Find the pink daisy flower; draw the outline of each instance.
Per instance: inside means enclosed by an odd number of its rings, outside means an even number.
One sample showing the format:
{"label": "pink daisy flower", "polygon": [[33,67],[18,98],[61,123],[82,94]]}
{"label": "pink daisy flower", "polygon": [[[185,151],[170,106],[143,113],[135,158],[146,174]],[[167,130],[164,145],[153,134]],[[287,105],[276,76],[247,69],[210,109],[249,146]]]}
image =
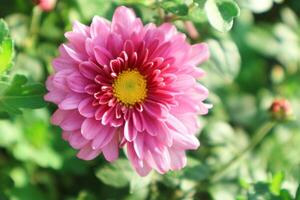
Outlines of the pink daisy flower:
{"label": "pink daisy flower", "polygon": [[94,17],[90,26],[86,26],[75,21],[72,31],[65,34],[69,42],[60,46],[60,56],[53,61],[55,73],[49,77],[46,84],[49,91],[45,99],[58,105],[58,108],[52,117],[52,123],[59,126],[63,129],[63,138],[69,142],[72,147],[79,150],[77,155],[80,159],[89,160],[93,159],[102,153],[109,162],[117,160],[120,148],[125,148],[127,156],[135,170],[142,176],[148,175],[152,168],[162,174],[170,170],[178,170],[185,166],[186,162],[185,150],[198,149],[199,142],[195,135],[199,129],[197,114],[203,115],[208,112],[209,106],[203,102],[208,97],[208,90],[197,82],[197,78],[203,76],[203,71],[195,66],[209,58],[208,45],[202,44],[189,45],[184,34],[177,32],[176,27],[168,23],[163,24],[158,27],[151,23],[144,26],[131,9],[122,6],[116,9],[111,22],[98,16]]}

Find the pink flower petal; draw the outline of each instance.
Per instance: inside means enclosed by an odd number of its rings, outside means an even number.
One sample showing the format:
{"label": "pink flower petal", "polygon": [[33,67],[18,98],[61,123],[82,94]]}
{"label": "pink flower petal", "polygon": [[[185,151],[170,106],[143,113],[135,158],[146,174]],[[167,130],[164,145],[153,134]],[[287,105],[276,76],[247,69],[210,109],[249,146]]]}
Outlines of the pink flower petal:
{"label": "pink flower petal", "polygon": [[67,77],[67,84],[70,89],[75,92],[81,93],[85,93],[85,88],[89,83],[89,81],[82,76],[79,72],[75,72],[73,73]]}
{"label": "pink flower petal", "polygon": [[69,134],[68,140],[71,146],[76,149],[80,149],[84,147],[89,141],[82,137],[80,130],[76,131],[75,131],[67,134]]}
{"label": "pink flower petal", "polygon": [[208,45],[204,43],[199,43],[201,44],[197,44],[193,45],[189,53],[190,61],[191,62],[195,64],[197,64],[201,63],[205,61],[209,58],[209,49]]}
{"label": "pink flower petal", "polygon": [[135,110],[134,110],[132,114],[132,120],[133,124],[137,130],[137,131],[142,132],[144,130],[143,121],[141,118],[142,118],[140,112],[139,112]]}
{"label": "pink flower petal", "polygon": [[170,168],[173,170],[178,170],[182,168],[186,165],[187,160],[185,154],[185,152],[170,148],[169,150],[170,160]]}
{"label": "pink flower petal", "polygon": [[142,133],[138,133],[135,140],[133,142],[133,146],[137,156],[138,156],[139,159],[143,159],[144,153],[144,137]]}
{"label": "pink flower petal", "polygon": [[127,120],[125,122],[124,131],[124,135],[126,139],[126,140],[131,141],[132,141],[136,138],[137,134],[137,131],[132,122],[132,119]]}
{"label": "pink flower petal", "polygon": [[200,145],[199,140],[193,135],[185,134],[174,131],[171,131],[173,135],[173,146],[174,148],[187,149],[197,149]]}
{"label": "pink flower petal", "polygon": [[113,58],[113,57],[109,51],[104,48],[100,46],[98,46],[94,48],[94,51],[95,57],[97,61],[100,65],[108,65],[110,60]]}
{"label": "pink flower petal", "polygon": [[91,80],[95,80],[94,79],[98,73],[101,73],[102,71],[97,65],[91,62],[87,61],[86,62],[82,62],[79,66],[79,70],[82,75],[87,78]]}
{"label": "pink flower petal", "polygon": [[152,101],[153,100],[147,100],[143,105],[144,108],[147,113],[152,116],[158,119],[163,119],[167,117],[169,112],[166,106],[160,103]]}
{"label": "pink flower petal", "polygon": [[111,162],[115,161],[118,157],[119,153],[118,144],[118,139],[116,135],[108,144],[103,147],[102,151],[104,156],[107,161]]}
{"label": "pink flower petal", "polygon": [[87,118],[91,118],[95,115],[96,109],[92,104],[93,100],[93,98],[89,97],[85,99],[80,102],[78,106],[78,110],[81,115]]}
{"label": "pink flower petal", "polygon": [[82,124],[81,129],[82,136],[86,139],[89,140],[94,139],[97,135],[101,134],[101,129],[102,131],[103,126],[100,122],[92,118],[86,118]]}
{"label": "pink flower petal", "polygon": [[111,26],[113,31],[120,34],[125,38],[129,37],[130,33],[133,32],[138,31],[142,26],[142,25],[139,19],[137,19],[132,9],[127,8],[123,6],[119,6],[115,11],[114,16],[113,14],[112,24]]}
{"label": "pink flower petal", "polygon": [[88,143],[87,145],[80,150],[77,155],[77,157],[83,160],[91,160],[98,156],[101,152],[101,150],[100,149],[96,150],[92,149]]}
{"label": "pink flower petal", "polygon": [[144,176],[148,175],[152,168],[145,162],[143,160],[139,159],[138,158],[134,150],[133,146],[129,143],[128,142],[127,148],[128,158],[131,162],[133,166],[137,172],[140,176]]}
{"label": "pink flower petal", "polygon": [[73,49],[70,45],[67,45],[63,44],[63,47],[68,55],[76,62],[80,63],[81,62],[84,60],[84,56],[81,54],[80,54]]}
{"label": "pink flower petal", "polygon": [[69,77],[73,72],[71,70],[67,69],[63,70],[62,70],[58,72],[53,76],[53,81],[52,79],[53,86],[57,88],[67,92],[68,90],[69,92],[69,88],[67,86],[67,77]]}
{"label": "pink flower petal", "polygon": [[196,81],[192,76],[188,75],[180,75],[179,77],[178,75],[176,80],[172,85],[172,86],[179,90],[183,90],[184,91],[189,89],[193,87],[196,83]]}
{"label": "pink flower petal", "polygon": [[107,20],[101,17],[97,16],[95,16],[92,21],[91,26],[90,32],[92,37],[96,37],[100,35],[101,36],[106,38],[110,31],[110,22]]}
{"label": "pink flower petal", "polygon": [[104,126],[106,127],[102,127],[101,133],[97,135],[93,140],[91,145],[93,149],[103,148],[106,145],[110,142],[115,134],[115,129],[109,126]]}
{"label": "pink flower petal", "polygon": [[63,110],[70,110],[78,108],[79,104],[82,100],[84,97],[85,96],[81,95],[75,93],[71,93],[67,95],[63,101],[58,104],[58,107]]}
{"label": "pink flower petal", "polygon": [[74,131],[79,129],[80,128],[84,118],[75,110],[70,111],[57,109],[53,115],[51,119],[51,121],[54,125],[58,125],[61,126],[62,129],[66,131]]}

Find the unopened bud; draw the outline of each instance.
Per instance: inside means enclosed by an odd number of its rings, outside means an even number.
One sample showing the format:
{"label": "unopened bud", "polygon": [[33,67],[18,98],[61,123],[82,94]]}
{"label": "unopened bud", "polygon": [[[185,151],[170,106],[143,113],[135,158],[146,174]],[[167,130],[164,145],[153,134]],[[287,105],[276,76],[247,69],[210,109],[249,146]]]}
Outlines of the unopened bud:
{"label": "unopened bud", "polygon": [[56,4],[56,1],[58,0],[34,0],[34,3],[37,4],[40,9],[47,12],[53,10]]}
{"label": "unopened bud", "polygon": [[277,120],[284,120],[289,119],[292,115],[292,109],[290,104],[287,100],[283,99],[276,99],[278,100],[274,100],[270,108],[270,111],[273,118]]}

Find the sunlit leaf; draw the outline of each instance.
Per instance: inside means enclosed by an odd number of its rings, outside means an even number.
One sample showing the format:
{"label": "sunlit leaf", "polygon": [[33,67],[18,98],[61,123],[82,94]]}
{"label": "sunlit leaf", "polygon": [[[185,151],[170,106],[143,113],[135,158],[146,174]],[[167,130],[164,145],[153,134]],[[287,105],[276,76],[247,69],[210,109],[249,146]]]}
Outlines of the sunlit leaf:
{"label": "sunlit leaf", "polygon": [[9,38],[9,32],[8,27],[4,20],[0,19],[0,74],[2,73],[9,68],[12,64],[13,59],[14,55],[14,45],[13,40]]}
{"label": "sunlit leaf", "polygon": [[272,177],[272,180],[270,184],[270,189],[272,193],[278,195],[280,194],[281,186],[282,183],[284,178],[284,174],[281,172],[277,173]]}
{"label": "sunlit leaf", "polygon": [[238,74],[240,70],[241,59],[239,51],[235,43],[229,39],[225,38],[218,41],[210,39],[207,42],[209,46],[211,55],[209,60],[206,64],[205,70],[210,71],[210,77],[203,77],[206,78],[209,86],[214,87],[221,86],[225,84],[232,83]]}
{"label": "sunlit leaf", "polygon": [[0,19],[0,40],[1,42],[8,36],[9,32],[8,26],[7,25],[3,19]]}
{"label": "sunlit leaf", "polygon": [[237,4],[234,0],[207,0],[204,8],[208,19],[210,24],[216,29],[221,32],[225,32],[231,29],[233,25],[233,20],[234,18],[239,16],[240,12],[239,6]]}

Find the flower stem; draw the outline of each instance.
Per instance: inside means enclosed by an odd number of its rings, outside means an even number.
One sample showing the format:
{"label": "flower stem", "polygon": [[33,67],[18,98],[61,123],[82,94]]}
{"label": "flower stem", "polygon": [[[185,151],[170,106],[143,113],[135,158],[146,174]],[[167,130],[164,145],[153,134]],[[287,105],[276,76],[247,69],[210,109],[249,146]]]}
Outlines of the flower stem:
{"label": "flower stem", "polygon": [[195,39],[199,38],[199,33],[196,28],[192,21],[184,21],[184,25],[187,32],[190,37],[190,38],[195,40]]}
{"label": "flower stem", "polygon": [[160,6],[160,1],[158,0],[155,1],[155,6],[157,10],[158,14],[158,18],[159,22],[157,23],[162,24],[164,21],[165,15],[164,11]]}
{"label": "flower stem", "polygon": [[37,6],[36,5],[33,9],[33,11],[31,21],[29,33],[29,37],[26,44],[26,48],[27,50],[31,50],[35,45],[37,38],[38,40],[38,35],[40,23],[41,16],[42,12],[40,8]]}
{"label": "flower stem", "polygon": [[277,123],[274,121],[268,121],[262,125],[254,135],[250,143],[245,149],[240,152],[227,163],[221,167],[213,174],[211,178],[211,182],[215,182],[221,179],[231,167],[238,163],[247,153],[253,149],[261,142],[274,126]]}

